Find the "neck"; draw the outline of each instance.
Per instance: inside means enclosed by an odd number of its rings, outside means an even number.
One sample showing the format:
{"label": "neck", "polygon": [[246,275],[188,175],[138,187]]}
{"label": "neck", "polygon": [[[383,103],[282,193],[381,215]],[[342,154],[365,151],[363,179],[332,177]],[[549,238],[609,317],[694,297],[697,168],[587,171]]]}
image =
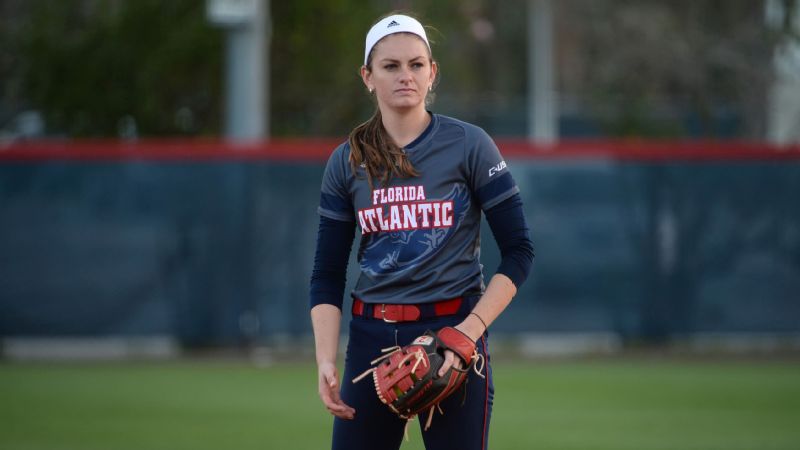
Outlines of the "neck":
{"label": "neck", "polygon": [[392,111],[382,111],[382,122],[384,127],[391,138],[400,148],[404,147],[421,135],[430,122],[430,116],[427,111],[423,107],[404,112]]}

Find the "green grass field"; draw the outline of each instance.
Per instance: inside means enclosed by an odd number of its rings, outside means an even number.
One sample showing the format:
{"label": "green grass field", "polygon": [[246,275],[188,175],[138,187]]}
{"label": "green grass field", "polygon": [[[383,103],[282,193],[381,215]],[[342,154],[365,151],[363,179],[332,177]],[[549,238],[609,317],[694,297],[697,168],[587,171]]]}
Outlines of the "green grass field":
{"label": "green grass field", "polygon": [[[48,364],[0,363],[0,448],[6,450],[94,449],[98,450],[197,449],[328,449],[331,419],[317,399],[314,366],[290,364],[258,369],[242,363],[218,362],[176,362],[166,363]],[[589,362],[495,363],[496,400],[490,438],[492,449],[601,450],[654,450],[658,449],[735,450],[800,450],[800,363],[758,362],[605,361]],[[418,431],[413,431],[403,450],[424,448]]]}

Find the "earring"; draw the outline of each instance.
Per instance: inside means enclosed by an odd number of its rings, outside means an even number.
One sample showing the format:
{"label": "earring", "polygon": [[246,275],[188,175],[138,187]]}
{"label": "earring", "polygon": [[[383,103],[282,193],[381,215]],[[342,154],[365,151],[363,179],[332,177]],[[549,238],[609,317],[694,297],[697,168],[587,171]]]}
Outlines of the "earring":
{"label": "earring", "polygon": [[432,92],[432,85],[429,85],[429,89],[428,87],[429,92]]}
{"label": "earring", "polygon": [[369,93],[372,94],[373,94],[374,88],[369,88]]}

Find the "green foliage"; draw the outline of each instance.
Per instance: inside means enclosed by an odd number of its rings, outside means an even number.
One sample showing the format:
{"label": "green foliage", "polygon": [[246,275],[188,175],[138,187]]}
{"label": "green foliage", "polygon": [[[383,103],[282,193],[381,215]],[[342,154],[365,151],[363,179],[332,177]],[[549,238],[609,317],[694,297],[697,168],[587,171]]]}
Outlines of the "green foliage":
{"label": "green foliage", "polygon": [[[606,0],[585,7],[579,2],[566,2],[561,5],[562,27],[574,26],[576,36],[570,38],[562,31],[559,37],[564,41],[575,40],[579,45],[569,51],[579,69],[578,74],[569,74],[570,67],[559,66],[559,74],[566,83],[565,91],[580,91],[587,107],[585,112],[591,114],[606,134],[613,136],[674,137],[695,136],[724,137],[761,134],[765,118],[761,109],[771,77],[772,44],[763,21],[763,3],[744,0],[728,1],[710,0],[690,2]],[[574,20],[575,25],[567,24],[566,19]]]}
{"label": "green foliage", "polygon": [[356,0],[337,0],[328,2],[272,2],[273,27],[272,110],[281,112],[273,117],[273,131],[280,135],[303,135],[307,134],[345,136],[355,125],[369,119],[375,108],[360,78],[365,36],[371,25],[381,17],[392,12],[411,13],[425,24],[432,23],[437,27],[428,29],[429,38],[433,41],[434,58],[439,61],[444,81],[438,90],[457,90],[460,85],[474,86],[478,72],[474,70],[475,60],[470,53],[470,42],[464,40],[464,18],[458,1],[451,0],[435,2],[403,2],[406,9],[396,10],[395,2],[364,2]]}
{"label": "green foliage", "polygon": [[372,106],[360,79],[359,71],[363,58],[364,36],[369,26],[383,12],[375,8],[374,4],[356,0],[337,0],[322,2],[272,2],[273,32],[271,74],[271,109],[274,113],[272,130],[276,135],[299,135],[314,134],[344,136],[358,123],[367,119],[372,111]]}
{"label": "green foliage", "polygon": [[[786,23],[771,32],[763,19],[763,2],[709,0],[690,2],[611,0],[588,2],[554,1],[554,65],[565,134],[660,137],[708,136],[725,137],[763,137],[771,72],[770,65],[776,41],[798,34]],[[224,31],[207,23],[204,1],[193,0],[0,0],[0,119],[1,127],[16,113],[29,108],[44,112],[49,134],[77,136],[121,136],[133,122],[141,136],[219,134],[222,122]],[[374,106],[359,77],[365,33],[377,18],[401,7],[435,28],[429,30],[441,74],[433,110],[479,124],[495,136],[527,134],[528,1],[449,0],[425,1],[306,0],[295,2],[270,1],[272,28],[270,51],[270,128],[276,136],[343,136],[373,113]],[[789,11],[795,2],[783,1]]]}
{"label": "green foliage", "polygon": [[213,133],[218,130],[222,47],[220,32],[206,22],[204,3],[191,0],[143,0],[118,2],[65,0],[60,2],[37,1],[30,5],[25,26],[21,27],[14,44],[24,56],[20,75],[23,93],[33,108],[43,111],[50,131],[75,136],[116,136],[125,122],[135,121],[138,133],[148,135]]}

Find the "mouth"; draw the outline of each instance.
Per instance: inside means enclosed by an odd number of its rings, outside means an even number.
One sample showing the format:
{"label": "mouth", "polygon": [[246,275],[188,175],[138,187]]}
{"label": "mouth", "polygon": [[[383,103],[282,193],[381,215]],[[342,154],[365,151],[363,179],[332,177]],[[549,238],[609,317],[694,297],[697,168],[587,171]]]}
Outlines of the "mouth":
{"label": "mouth", "polygon": [[395,93],[404,94],[408,94],[417,92],[416,91],[416,90],[409,88],[403,88],[395,90]]}

